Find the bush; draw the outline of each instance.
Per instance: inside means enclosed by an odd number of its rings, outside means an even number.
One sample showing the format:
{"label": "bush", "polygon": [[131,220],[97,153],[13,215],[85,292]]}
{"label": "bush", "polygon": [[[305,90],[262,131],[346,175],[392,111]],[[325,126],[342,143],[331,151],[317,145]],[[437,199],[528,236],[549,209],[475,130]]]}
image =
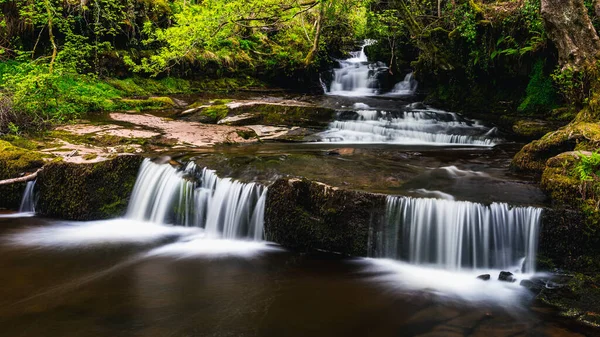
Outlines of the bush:
{"label": "bush", "polygon": [[11,125],[17,125],[23,128],[39,128],[49,124],[60,123],[75,119],[87,112],[109,110],[117,108],[114,99],[119,98],[122,92],[90,75],[86,75],[57,71],[51,73],[46,65],[39,65],[32,63],[20,63],[0,66],[0,77],[4,84],[4,92],[0,102],[0,132],[6,133],[11,130]]}
{"label": "bush", "polygon": [[531,73],[530,80],[526,89],[526,96],[525,98],[518,108],[518,112],[533,113],[542,113],[552,111],[556,106],[556,92],[550,77],[544,74],[544,60],[538,60],[534,65]]}

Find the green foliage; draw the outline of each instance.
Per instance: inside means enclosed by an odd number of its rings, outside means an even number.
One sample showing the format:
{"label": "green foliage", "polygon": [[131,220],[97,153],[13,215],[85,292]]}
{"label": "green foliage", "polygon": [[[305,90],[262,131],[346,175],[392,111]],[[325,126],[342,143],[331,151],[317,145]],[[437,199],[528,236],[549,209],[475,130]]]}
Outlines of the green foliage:
{"label": "green foliage", "polygon": [[12,97],[12,110],[17,111],[18,115],[13,119],[2,119],[3,125],[0,125],[0,132],[7,131],[14,133],[16,124],[26,128],[39,127],[53,123],[61,123],[74,119],[87,112],[109,110],[117,108],[113,99],[120,97],[121,92],[91,75],[83,75],[59,71],[49,72],[47,65],[40,65],[33,63],[20,63],[9,66],[0,66],[5,71],[0,74],[4,83],[4,88]]}
{"label": "green foliage", "polygon": [[567,67],[563,68],[557,68],[551,76],[559,90],[560,93],[567,103],[574,105],[581,106],[589,94],[589,77],[591,75],[584,71],[577,70],[571,67]]}
{"label": "green foliage", "polygon": [[580,153],[579,156],[580,160],[574,169],[576,174],[582,182],[591,181],[596,181],[600,182],[600,154],[597,150],[588,156]]}
{"label": "green foliage", "polygon": [[544,60],[538,60],[534,65],[531,74],[529,83],[526,89],[526,97],[520,105],[518,109],[521,112],[530,113],[547,112],[556,107],[556,93],[551,78],[544,74]]}

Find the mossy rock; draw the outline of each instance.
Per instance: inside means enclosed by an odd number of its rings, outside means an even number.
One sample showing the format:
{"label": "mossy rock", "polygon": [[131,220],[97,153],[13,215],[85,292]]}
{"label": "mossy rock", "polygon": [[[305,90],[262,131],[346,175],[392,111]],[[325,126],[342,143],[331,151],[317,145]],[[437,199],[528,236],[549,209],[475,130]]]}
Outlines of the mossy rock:
{"label": "mossy rock", "polygon": [[40,215],[70,220],[97,220],[117,217],[124,214],[135,183],[139,168],[143,159],[139,156],[124,155],[108,161],[88,164],[61,163],[54,163],[47,165],[38,177],[37,186],[39,193],[39,200],[36,208]]}
{"label": "mossy rock", "polygon": [[121,99],[120,102],[123,108],[127,109],[146,110],[151,110],[172,108],[176,106],[176,103],[169,97],[150,97],[146,99]]}
{"label": "mossy rock", "polygon": [[280,179],[269,188],[266,206],[265,219],[265,238],[291,248],[308,251],[313,250],[322,250],[355,256],[366,256],[371,249],[369,245],[369,235],[372,228],[377,227],[377,223],[381,221],[385,208],[385,196],[362,192],[341,190],[319,183],[296,179]]}
{"label": "mossy rock", "polygon": [[[10,143],[6,141],[0,140],[0,180],[16,178],[27,173],[32,173],[44,165],[44,155],[38,152],[29,150],[19,147],[14,146]],[[26,183],[13,184],[0,186],[0,208],[10,209],[14,210],[18,209]]]}
{"label": "mossy rock", "polygon": [[[572,275],[558,275],[553,277],[550,281],[564,285],[558,288],[544,287],[538,298],[544,302],[560,309],[563,316],[572,318],[596,328],[600,327],[600,274],[594,274],[588,275],[580,273]],[[590,336],[595,335],[598,331],[590,331]]]}
{"label": "mossy rock", "polygon": [[253,117],[226,123],[233,126],[243,126],[252,124],[256,124],[272,126],[286,126],[291,127],[296,126],[309,128],[322,129],[327,127],[335,115],[335,110],[321,107],[294,105],[264,104],[254,104],[239,107],[231,110],[229,115],[234,116],[247,115]]}
{"label": "mossy rock", "polygon": [[547,134],[540,139],[526,145],[521,150],[513,159],[511,166],[515,169],[540,174],[545,170],[547,160],[562,153],[577,150],[591,150],[600,148],[600,123],[590,122],[574,122],[556,131]]}
{"label": "mossy rock", "polygon": [[538,139],[542,137],[548,133],[555,130],[554,126],[544,121],[536,120],[519,120],[513,125],[512,129],[515,134],[524,138],[533,139]]}
{"label": "mossy rock", "polygon": [[581,197],[580,188],[580,182],[578,178],[573,175],[573,170],[578,160],[578,152],[565,152],[548,160],[541,179],[541,188],[550,195],[554,204],[560,207],[568,206],[577,208],[580,202]]}

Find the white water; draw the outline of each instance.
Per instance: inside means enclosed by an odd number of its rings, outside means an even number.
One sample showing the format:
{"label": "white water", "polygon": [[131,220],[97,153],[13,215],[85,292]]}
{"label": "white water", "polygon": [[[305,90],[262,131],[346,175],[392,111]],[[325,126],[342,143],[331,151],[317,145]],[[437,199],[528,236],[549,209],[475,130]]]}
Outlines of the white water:
{"label": "white water", "polygon": [[219,178],[213,170],[205,169],[199,170],[192,161],[182,169],[178,169],[166,164],[157,164],[147,159],[142,164],[132,195],[127,214],[127,218],[142,221],[148,221],[160,224],[165,224],[169,223],[191,227],[200,227],[205,229],[206,236],[212,238],[242,238],[258,240],[263,239],[264,212],[267,190],[264,186],[253,183],[243,183],[227,178]]}
{"label": "white water", "polygon": [[418,85],[417,81],[415,80],[412,72],[406,75],[403,81],[397,83],[390,93],[387,95],[396,96],[409,96],[414,95],[417,89]]}
{"label": "white water", "polygon": [[437,145],[442,146],[453,145],[487,147],[496,145],[496,139],[489,137],[495,131],[475,121],[463,118],[455,113],[431,109],[416,109],[399,113],[392,113],[384,111],[370,110],[357,110],[355,119],[349,120],[336,120],[331,123],[328,130],[320,134],[321,140],[325,142],[353,143],[382,143],[416,145]]}
{"label": "white water", "polygon": [[[338,60],[341,68],[334,69],[334,77],[329,89],[322,83],[325,93],[331,95],[356,97],[367,96],[375,96],[379,94],[380,90],[377,75],[389,70],[387,65],[381,62],[373,63],[369,61],[364,48],[377,42],[373,40],[366,40],[358,51],[352,52],[350,58],[343,60]],[[416,90],[417,83],[413,78],[412,73],[409,73],[404,80],[398,83],[388,95],[395,95],[399,96],[406,95],[412,95]]]}
{"label": "white water", "polygon": [[538,235],[540,224],[541,209],[530,207],[514,207],[501,203],[495,203],[488,206],[471,202],[434,199],[421,199],[405,197],[388,197],[385,223],[385,227],[375,235],[376,257],[400,259],[418,265],[425,265],[448,270],[501,269],[514,271],[515,268],[527,273],[534,273]]}
{"label": "white water", "polygon": [[36,181],[35,180],[33,181],[28,181],[23,195],[19,210],[19,213],[35,213],[35,197],[34,190]]}

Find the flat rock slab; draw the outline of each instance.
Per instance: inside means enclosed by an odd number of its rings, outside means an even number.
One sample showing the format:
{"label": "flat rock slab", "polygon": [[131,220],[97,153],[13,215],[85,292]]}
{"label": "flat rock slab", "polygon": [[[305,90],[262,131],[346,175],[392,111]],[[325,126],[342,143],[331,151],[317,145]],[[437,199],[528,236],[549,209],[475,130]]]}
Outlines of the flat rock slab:
{"label": "flat rock slab", "polygon": [[213,125],[175,120],[155,116],[148,114],[111,113],[110,118],[116,121],[125,122],[154,129],[166,138],[175,140],[177,144],[186,144],[201,147],[214,145],[218,143],[232,143],[230,142],[241,143],[250,142],[254,140],[246,140],[237,134],[238,131],[247,131],[247,128],[233,127],[222,125]]}

